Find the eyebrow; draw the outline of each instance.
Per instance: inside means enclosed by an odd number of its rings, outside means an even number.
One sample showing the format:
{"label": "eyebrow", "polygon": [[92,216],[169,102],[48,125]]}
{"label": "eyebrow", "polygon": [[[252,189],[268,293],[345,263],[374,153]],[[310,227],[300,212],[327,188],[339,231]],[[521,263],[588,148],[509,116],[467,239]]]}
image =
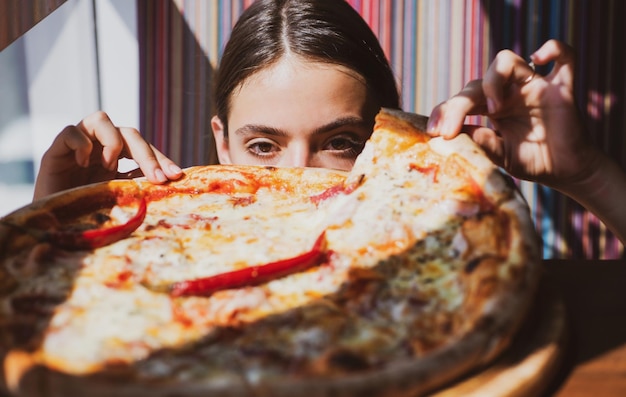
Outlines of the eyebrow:
{"label": "eyebrow", "polygon": [[[316,128],[313,133],[315,135],[324,133],[345,126],[354,126],[367,127],[366,122],[361,117],[353,116],[347,116],[336,119],[329,123]],[[273,127],[260,124],[246,124],[233,132],[238,135],[246,135],[260,132],[267,135],[282,137],[288,136],[288,133],[284,130]]]}

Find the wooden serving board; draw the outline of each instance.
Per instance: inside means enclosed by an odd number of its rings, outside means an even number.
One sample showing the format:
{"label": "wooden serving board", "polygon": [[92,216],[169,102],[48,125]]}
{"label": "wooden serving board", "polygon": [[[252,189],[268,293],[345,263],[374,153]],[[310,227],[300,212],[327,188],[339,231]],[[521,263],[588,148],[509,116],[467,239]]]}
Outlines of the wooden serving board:
{"label": "wooden serving board", "polygon": [[492,363],[484,368],[474,372],[455,383],[434,393],[434,397],[481,396],[498,396],[502,397],[537,396],[545,392],[558,371],[567,341],[566,312],[565,306],[559,292],[544,278],[540,284],[536,298],[528,317],[510,346],[501,356]]}

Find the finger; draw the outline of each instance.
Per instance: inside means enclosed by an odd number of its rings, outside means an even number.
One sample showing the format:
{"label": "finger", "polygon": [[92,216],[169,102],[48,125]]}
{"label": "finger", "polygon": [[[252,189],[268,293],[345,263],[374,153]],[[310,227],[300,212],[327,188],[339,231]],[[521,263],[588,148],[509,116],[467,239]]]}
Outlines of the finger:
{"label": "finger", "polygon": [[506,89],[512,84],[524,85],[529,82],[534,75],[534,69],[528,65],[527,61],[516,54],[509,50],[504,50],[499,52],[483,77],[483,83],[482,88],[485,96],[489,114],[497,113],[501,108],[504,98]]}
{"label": "finger", "polygon": [[457,135],[462,131],[464,120],[467,115],[480,114],[484,114],[486,110],[485,103],[485,98],[482,91],[482,84],[480,80],[475,80],[468,83],[461,92],[434,108],[429,119],[427,130],[432,136],[442,136],[447,139],[452,138]]}
{"label": "finger", "polygon": [[90,155],[93,149],[93,143],[82,131],[75,126],[67,126],[59,133],[46,153],[52,158],[58,158],[63,157],[70,153],[74,152],[74,157],[77,164],[82,167],[87,167],[89,164]]}
{"label": "finger", "polygon": [[174,162],[153,146],[151,145],[153,151],[161,168],[164,172],[168,178],[168,179],[173,180],[179,179],[183,174],[182,169]]}
{"label": "finger", "polygon": [[77,126],[81,130],[92,140],[97,141],[102,145],[102,165],[107,169],[112,170],[117,167],[117,161],[120,154],[124,148],[124,142],[118,129],[111,121],[106,113],[100,111],[93,114],[82,120]]}
{"label": "finger", "polygon": [[562,77],[563,79],[562,83],[572,84],[575,70],[575,49],[563,42],[554,39],[546,42],[534,53],[531,56],[532,61],[538,65],[544,65],[550,62],[554,61],[555,65],[548,77],[552,79]]}
{"label": "finger", "polygon": [[497,165],[503,167],[505,166],[504,161],[505,158],[504,153],[504,142],[501,136],[495,131],[489,128],[477,126],[474,128],[469,128],[466,126],[465,130],[478,145],[484,150],[486,155]]}
{"label": "finger", "polygon": [[537,51],[530,56],[533,62],[539,65],[544,65],[552,61],[555,61],[560,64],[570,64],[574,63],[575,57],[575,52],[573,48],[565,43],[557,40],[552,39],[543,44]]}
{"label": "finger", "polygon": [[157,183],[163,183],[171,179],[178,179],[182,174],[182,170],[171,160],[147,142],[144,139],[136,129],[130,128],[121,128],[120,131],[126,143],[125,151],[129,157],[133,159],[139,166],[143,173],[150,182]]}

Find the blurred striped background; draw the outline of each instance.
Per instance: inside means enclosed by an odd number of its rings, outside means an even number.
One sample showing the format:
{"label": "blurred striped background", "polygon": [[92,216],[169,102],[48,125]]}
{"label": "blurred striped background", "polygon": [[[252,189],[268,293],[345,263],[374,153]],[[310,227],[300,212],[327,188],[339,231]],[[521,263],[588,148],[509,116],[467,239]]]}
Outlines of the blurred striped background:
{"label": "blurred striped background", "polygon": [[[626,47],[622,41],[626,34],[626,2],[619,0],[586,1],[553,0],[348,0],[370,25],[379,38],[397,76],[405,110],[428,114],[433,106],[459,91],[469,80],[480,78],[497,51],[508,48],[526,57],[550,37],[562,40],[577,48],[577,98],[595,143],[626,168]],[[239,15],[252,0],[138,0],[141,78],[141,129],[150,141],[184,166],[215,162],[209,120],[213,113],[210,95],[212,76],[231,28]],[[623,246],[596,218],[572,201],[550,189],[521,181],[520,188],[531,205],[536,227],[542,237],[544,258],[616,258],[624,256]]]}
{"label": "blurred striped background", "polygon": [[2,50],[12,42],[22,35],[65,2],[67,0],[0,0],[0,50]]}

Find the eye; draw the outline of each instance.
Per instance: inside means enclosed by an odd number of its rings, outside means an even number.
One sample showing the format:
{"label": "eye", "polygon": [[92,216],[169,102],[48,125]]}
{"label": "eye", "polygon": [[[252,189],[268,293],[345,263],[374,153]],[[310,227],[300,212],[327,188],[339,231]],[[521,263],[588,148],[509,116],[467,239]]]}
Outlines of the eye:
{"label": "eye", "polygon": [[269,140],[263,139],[254,139],[246,144],[246,150],[252,154],[259,157],[269,157],[273,156],[280,151],[280,147],[274,142]]}
{"label": "eye", "polygon": [[364,145],[364,141],[355,137],[348,135],[337,135],[328,139],[324,147],[324,150],[335,152],[340,155],[354,155],[358,154],[362,150]]}

